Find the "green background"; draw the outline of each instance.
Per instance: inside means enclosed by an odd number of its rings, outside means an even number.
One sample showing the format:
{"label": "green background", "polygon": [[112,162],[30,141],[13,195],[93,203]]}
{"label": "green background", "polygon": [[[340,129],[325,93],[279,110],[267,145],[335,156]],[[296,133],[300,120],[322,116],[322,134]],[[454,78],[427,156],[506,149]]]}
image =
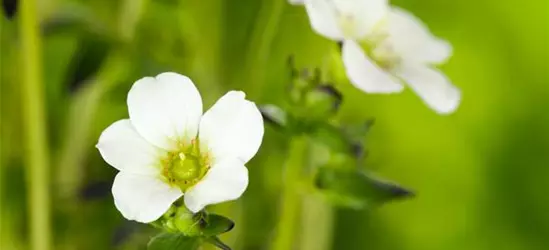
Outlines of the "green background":
{"label": "green background", "polygon": [[[309,235],[322,243],[314,249],[381,249],[385,250],[492,249],[508,250],[549,249],[549,58],[549,2],[545,0],[518,1],[476,0],[394,0],[393,4],[411,11],[428,25],[433,33],[450,41],[454,48],[454,55],[442,69],[462,91],[462,103],[454,114],[443,117],[428,109],[410,89],[398,95],[368,95],[356,89],[342,78],[336,82],[345,97],[339,117],[342,122],[355,123],[375,116],[376,124],[369,135],[367,167],[378,175],[415,190],[416,197],[364,211],[334,209],[332,216],[317,199],[305,212],[306,221],[297,225],[318,230]],[[53,249],[141,249],[154,232],[150,227],[125,221],[114,206],[109,189],[116,171],[102,160],[94,146],[101,131],[114,121],[127,117],[126,94],[133,82],[141,77],[173,70],[191,77],[202,94],[206,109],[227,90],[242,89],[255,103],[282,103],[287,94],[287,56],[294,55],[300,66],[322,66],[335,45],[311,31],[304,9],[281,0],[265,1],[251,0],[65,1],[39,1],[38,16],[42,29],[41,35],[44,101],[38,104],[45,110],[51,187]],[[12,19],[1,18],[0,82],[1,174],[1,249],[28,249],[27,191],[30,183],[25,182],[26,161],[31,156],[24,150],[23,127],[30,125],[22,119],[21,81],[24,74],[20,29],[20,12]],[[249,163],[250,184],[242,199],[212,209],[235,220],[236,228],[222,238],[235,249],[267,249],[274,236],[288,138],[268,126],[260,153]],[[326,220],[334,222],[326,229]],[[296,240],[308,237],[300,234]]]}

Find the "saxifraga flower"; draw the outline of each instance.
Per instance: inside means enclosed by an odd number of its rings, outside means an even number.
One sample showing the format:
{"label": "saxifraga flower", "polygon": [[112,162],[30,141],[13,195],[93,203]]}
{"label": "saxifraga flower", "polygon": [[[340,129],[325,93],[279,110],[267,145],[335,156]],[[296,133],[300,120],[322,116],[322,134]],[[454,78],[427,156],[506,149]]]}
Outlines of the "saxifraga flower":
{"label": "saxifraga flower", "polygon": [[240,91],[230,91],[218,100],[211,109],[203,114],[201,96],[192,81],[187,76],[169,72],[153,77],[145,77],[135,82],[128,94],[127,102],[129,113],[129,119],[123,119],[115,122],[103,131],[96,146],[106,162],[120,171],[115,177],[112,189],[115,205],[125,218],[145,223],[153,222],[169,209],[173,202],[183,196],[184,205],[191,211],[196,213],[208,205],[236,199],[242,195],[248,184],[248,172],[245,165],[256,153],[261,145],[264,129],[261,114],[254,103],[245,99],[245,94]]}
{"label": "saxifraga flower", "polygon": [[460,105],[461,93],[436,66],[445,62],[452,53],[452,48],[449,43],[432,35],[424,24],[416,17],[402,9],[390,6],[387,0],[303,0],[313,31],[329,39],[342,43],[342,58],[346,73],[351,83],[360,90],[369,93],[397,93],[403,90],[404,85],[408,86],[421,97],[426,104],[437,112],[443,114],[452,113]]}

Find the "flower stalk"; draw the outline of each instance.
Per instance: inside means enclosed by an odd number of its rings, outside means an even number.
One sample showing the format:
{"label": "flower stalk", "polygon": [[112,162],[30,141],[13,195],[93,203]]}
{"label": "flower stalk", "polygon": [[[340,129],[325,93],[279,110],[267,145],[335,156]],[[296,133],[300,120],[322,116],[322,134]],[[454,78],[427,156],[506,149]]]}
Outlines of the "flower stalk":
{"label": "flower stalk", "polygon": [[272,245],[271,250],[285,250],[293,248],[295,241],[295,236],[299,227],[298,223],[299,219],[301,202],[300,201],[300,194],[295,190],[299,188],[299,183],[301,178],[301,174],[305,163],[307,152],[307,137],[303,136],[296,136],[291,139],[286,163],[284,165],[285,170],[283,190],[282,191],[280,203],[281,204],[275,238]]}
{"label": "flower stalk", "polygon": [[27,188],[30,237],[30,249],[35,250],[46,250],[50,249],[51,240],[50,221],[50,207],[49,158],[47,150],[45,103],[44,98],[42,82],[41,55],[41,46],[36,1],[30,0],[24,0],[20,2],[21,6],[21,20],[20,27],[22,46],[22,67],[24,71],[22,85],[22,99],[26,155],[25,159]]}
{"label": "flower stalk", "polygon": [[307,195],[309,196],[303,197],[302,214],[302,218],[301,220],[303,224],[301,228],[299,247],[300,250],[322,250],[331,249],[332,237],[334,222],[334,208],[319,196]]}
{"label": "flower stalk", "polygon": [[[296,249],[305,250],[326,250],[332,248],[333,233],[335,218],[335,208],[320,195],[316,193],[307,195],[302,198],[302,206],[301,210],[302,214],[300,232],[299,247]],[[307,176],[315,176],[318,172],[318,168],[323,166],[328,162],[331,157],[332,152],[320,145],[312,144],[309,150],[308,156]],[[319,157],[319,155],[329,155],[326,157]]]}

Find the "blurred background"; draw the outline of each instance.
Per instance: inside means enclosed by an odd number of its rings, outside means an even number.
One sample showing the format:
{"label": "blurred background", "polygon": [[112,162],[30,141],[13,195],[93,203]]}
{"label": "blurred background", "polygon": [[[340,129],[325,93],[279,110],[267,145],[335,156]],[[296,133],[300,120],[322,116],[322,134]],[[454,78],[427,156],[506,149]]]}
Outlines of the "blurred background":
{"label": "blurred background", "polygon": [[[0,249],[29,249],[29,210],[49,211],[30,206],[27,191],[34,185],[26,180],[40,174],[27,166],[29,162],[50,166],[46,173],[50,188],[52,249],[143,249],[155,230],[148,226],[126,221],[115,208],[110,190],[116,170],[105,163],[94,146],[101,131],[116,120],[127,117],[126,94],[135,80],[167,71],[174,71],[192,77],[203,97],[205,109],[228,90],[243,89],[255,103],[282,103],[287,94],[287,57],[293,54],[299,66],[320,66],[335,45],[311,31],[304,9],[281,0],[203,0],[199,1],[157,0],[49,0],[37,1],[36,21],[40,23],[40,37],[28,43],[23,39],[27,24],[21,20],[21,0],[3,0],[4,10],[0,23],[0,98],[1,158]],[[302,249],[298,242],[317,237],[320,244],[312,249],[381,249],[385,250],[494,249],[506,250],[549,249],[549,84],[549,1],[447,0],[393,0],[393,4],[407,9],[423,20],[435,35],[451,41],[455,54],[442,68],[463,93],[461,107],[452,115],[440,116],[428,108],[409,89],[398,95],[366,95],[341,78],[337,85],[345,96],[338,120],[351,123],[375,117],[376,124],[368,135],[366,167],[381,177],[393,180],[416,191],[416,197],[362,211],[335,209],[309,207],[300,226],[319,229],[318,234],[296,235],[296,249]],[[249,163],[250,185],[241,200],[216,206],[213,210],[236,221],[236,228],[222,237],[233,249],[267,249],[275,231],[288,137],[267,126],[263,145],[258,155]],[[25,49],[37,45],[41,60],[30,63],[43,71],[34,87],[43,92],[43,100],[25,97],[24,79],[30,64],[23,56],[34,56]],[[33,156],[25,149],[24,127],[46,127],[45,155]],[[24,119],[27,105],[42,109],[44,119]],[[328,218],[331,224],[315,222]]]}

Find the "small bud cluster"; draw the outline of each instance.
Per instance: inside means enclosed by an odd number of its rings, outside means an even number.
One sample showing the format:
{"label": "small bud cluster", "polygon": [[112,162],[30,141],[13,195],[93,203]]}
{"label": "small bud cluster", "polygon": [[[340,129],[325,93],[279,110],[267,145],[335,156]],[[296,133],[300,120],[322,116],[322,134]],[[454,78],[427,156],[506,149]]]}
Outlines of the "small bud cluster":
{"label": "small bud cluster", "polygon": [[197,213],[193,213],[184,206],[181,201],[176,201],[164,215],[151,224],[167,232],[171,233],[182,234],[189,237],[213,237],[231,230],[234,226],[234,222],[227,218],[216,214],[211,214],[203,210]]}
{"label": "small bud cluster", "polygon": [[313,171],[309,171],[311,175],[308,179],[313,181],[312,186],[334,205],[358,209],[374,204],[412,195],[410,191],[398,185],[384,181],[364,172],[362,168],[366,156],[364,148],[364,139],[373,124],[373,118],[354,126],[335,121],[335,117],[343,100],[342,94],[328,81],[322,79],[323,73],[318,69],[295,69],[292,57],[289,61],[290,69],[291,83],[288,89],[289,97],[285,104],[286,110],[274,105],[265,105],[260,108],[265,119],[290,137],[305,135],[318,145],[322,145],[327,153],[326,160],[320,163]]}

